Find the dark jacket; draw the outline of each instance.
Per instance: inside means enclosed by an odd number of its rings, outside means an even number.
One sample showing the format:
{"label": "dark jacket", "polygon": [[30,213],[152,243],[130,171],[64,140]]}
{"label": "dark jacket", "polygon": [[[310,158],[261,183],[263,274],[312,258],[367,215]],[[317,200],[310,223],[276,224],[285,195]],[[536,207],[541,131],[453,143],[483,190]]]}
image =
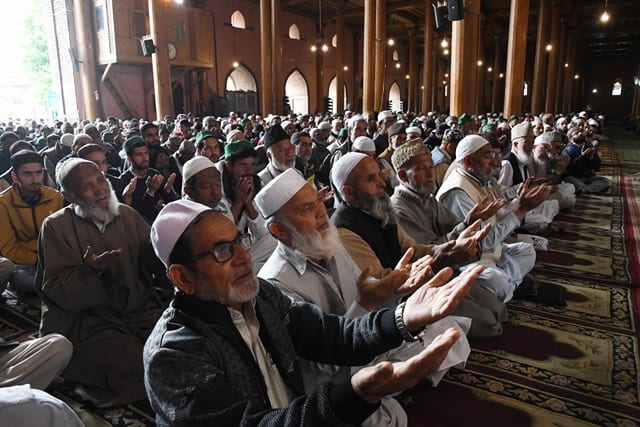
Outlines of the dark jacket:
{"label": "dark jacket", "polygon": [[297,395],[288,407],[279,409],[271,408],[261,373],[247,346],[233,324],[226,306],[215,302],[205,302],[179,292],[154,329],[146,343],[144,352],[145,382],[148,397],[155,412],[157,425],[247,426],[252,425],[303,425],[336,426],[362,423],[378,406],[365,403],[354,392],[350,383],[326,384],[305,396],[297,356],[324,363],[344,365],[363,365],[378,354],[400,344],[401,339],[393,320],[393,312],[389,310],[374,312],[353,320],[322,313],[316,305],[294,302],[266,281],[260,281],[260,290],[255,307],[260,324],[260,338],[288,387]]}

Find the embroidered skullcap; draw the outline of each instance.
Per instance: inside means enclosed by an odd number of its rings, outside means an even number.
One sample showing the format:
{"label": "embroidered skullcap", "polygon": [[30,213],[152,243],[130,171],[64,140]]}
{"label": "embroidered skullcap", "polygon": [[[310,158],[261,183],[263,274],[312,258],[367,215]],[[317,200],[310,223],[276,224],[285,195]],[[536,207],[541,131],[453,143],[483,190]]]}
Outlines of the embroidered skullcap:
{"label": "embroidered skullcap", "polygon": [[553,140],[552,137],[552,132],[543,132],[543,133],[536,137],[534,141],[534,146],[545,145],[543,144],[551,145]]}
{"label": "embroidered skullcap", "polygon": [[511,133],[511,140],[513,141],[519,138],[534,137],[533,128],[528,120],[523,122],[518,124],[512,128]]}
{"label": "embroidered skullcap", "polygon": [[196,135],[195,142],[197,146],[200,142],[209,138],[215,138],[217,139],[214,133],[210,131],[201,131]]}
{"label": "embroidered skullcap", "polygon": [[335,190],[342,194],[342,188],[354,168],[364,159],[370,157],[365,154],[361,153],[349,152],[338,159],[331,169],[331,182]]}
{"label": "embroidered skullcap", "polygon": [[15,171],[21,166],[28,163],[39,163],[40,165],[44,165],[43,159],[37,152],[27,149],[23,149],[13,154],[10,158],[10,162],[12,166],[14,171]]}
{"label": "embroidered skullcap", "polygon": [[332,125],[329,122],[323,121],[318,126],[319,129],[323,130],[327,130],[331,129]]}
{"label": "embroidered skullcap", "polygon": [[66,133],[62,135],[60,139],[60,144],[67,147],[71,147],[73,144],[74,139],[74,135],[69,133]]}
{"label": "embroidered skullcap", "polygon": [[273,179],[258,192],[255,197],[255,201],[259,211],[266,218],[270,217],[279,210],[302,188],[308,183],[296,168],[290,168]]}
{"label": "embroidered skullcap", "polygon": [[196,217],[203,212],[212,209],[203,204],[188,200],[180,199],[166,205],[160,212],[152,225],[150,233],[152,245],[155,253],[167,269],[169,266],[169,258],[178,240],[187,228]]}
{"label": "embroidered skullcap", "polygon": [[72,171],[77,167],[81,165],[90,165],[97,168],[96,164],[90,161],[80,158],[76,157],[72,157],[63,162],[62,164],[56,167],[56,181],[60,186],[64,190],[67,186],[66,180]]}
{"label": "embroidered skullcap", "polygon": [[244,139],[244,135],[243,132],[237,129],[234,129],[229,132],[226,137],[226,141],[229,142],[233,141],[235,136],[240,135],[242,135],[242,139]]}
{"label": "embroidered skullcap", "polygon": [[145,146],[148,144],[139,136],[135,136],[130,138],[125,141],[122,148],[128,157],[132,154],[134,148]]}
{"label": "embroidered skullcap", "polygon": [[203,156],[198,156],[193,158],[186,162],[183,166],[183,172],[182,189],[184,190],[188,181],[195,175],[199,172],[205,169],[211,168],[215,168],[215,164],[208,158]]}
{"label": "embroidered skullcap", "polygon": [[463,138],[458,144],[456,148],[456,153],[455,158],[461,161],[467,156],[472,154],[478,151],[487,144],[491,144],[486,139],[478,135],[468,135]]}
{"label": "embroidered skullcap", "polygon": [[100,145],[91,143],[83,146],[78,150],[77,155],[79,157],[85,159],[90,154],[99,151],[104,153],[104,148]]}
{"label": "embroidered skullcap", "polygon": [[415,126],[411,126],[407,128],[406,128],[405,132],[408,134],[415,134],[420,135],[422,134],[422,130],[419,127]]}
{"label": "embroidered skullcap", "polygon": [[239,140],[237,141],[228,142],[225,146],[224,150],[225,154],[225,158],[228,159],[233,155],[240,152],[245,151],[251,151],[254,153],[253,156],[256,156],[254,147],[252,143],[246,140]]}
{"label": "embroidered skullcap", "polygon": [[396,171],[400,170],[405,164],[415,157],[425,154],[431,154],[421,140],[416,139],[406,143],[399,147],[395,149],[391,157],[391,161],[393,166]]}
{"label": "embroidered skullcap", "polygon": [[390,126],[388,130],[388,136],[391,137],[400,134],[406,134],[405,126],[405,122],[397,122]]}
{"label": "embroidered skullcap", "polygon": [[352,146],[352,151],[360,151],[371,152],[376,150],[374,141],[370,138],[366,136],[360,136],[355,139]]}
{"label": "embroidered skullcap", "polygon": [[377,118],[379,123],[386,121],[386,120],[394,118],[393,112],[390,110],[384,110],[379,113]]}

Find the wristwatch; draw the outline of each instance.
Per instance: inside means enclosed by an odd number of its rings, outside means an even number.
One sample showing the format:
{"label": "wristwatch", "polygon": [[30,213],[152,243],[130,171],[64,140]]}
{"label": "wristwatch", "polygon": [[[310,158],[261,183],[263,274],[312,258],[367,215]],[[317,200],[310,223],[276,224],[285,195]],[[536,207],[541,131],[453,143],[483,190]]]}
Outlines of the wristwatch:
{"label": "wristwatch", "polygon": [[406,303],[405,301],[397,305],[394,313],[395,323],[404,341],[409,342],[421,341],[422,337],[425,333],[424,329],[417,335],[412,335],[405,325],[403,318],[403,314]]}

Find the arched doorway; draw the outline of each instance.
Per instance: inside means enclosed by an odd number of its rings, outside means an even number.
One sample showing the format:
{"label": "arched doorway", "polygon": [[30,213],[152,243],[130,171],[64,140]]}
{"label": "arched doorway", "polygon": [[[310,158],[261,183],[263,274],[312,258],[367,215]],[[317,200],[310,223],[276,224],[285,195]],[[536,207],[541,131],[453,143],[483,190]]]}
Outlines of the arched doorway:
{"label": "arched doorway", "polygon": [[396,112],[403,111],[403,104],[401,100],[400,88],[397,82],[393,82],[389,90],[389,97],[388,95],[389,102],[389,107],[392,111]]}
{"label": "arched doorway", "polygon": [[225,84],[225,96],[229,111],[257,114],[257,85],[256,80],[250,70],[240,63],[228,75]]}
{"label": "arched doorway", "polygon": [[[333,109],[332,113],[336,114],[337,100],[337,79],[335,76],[331,81],[329,87],[329,98],[331,98],[333,102]],[[343,105],[346,109],[347,103],[347,90],[346,85],[343,85],[344,90],[343,93],[343,99],[344,97]]]}
{"label": "arched doorway", "polygon": [[302,74],[298,70],[294,70],[287,79],[285,85],[285,94],[288,98],[291,109],[292,112],[296,114],[308,114],[309,110],[309,105],[308,86],[306,81]]}

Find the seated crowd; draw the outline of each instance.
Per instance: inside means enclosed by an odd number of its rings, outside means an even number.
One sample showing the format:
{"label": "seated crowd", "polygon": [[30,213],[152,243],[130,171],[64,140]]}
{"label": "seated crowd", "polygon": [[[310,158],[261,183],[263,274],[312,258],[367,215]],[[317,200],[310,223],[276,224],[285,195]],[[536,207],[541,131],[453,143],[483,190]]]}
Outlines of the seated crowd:
{"label": "seated crowd", "polygon": [[540,303],[564,305],[565,290],[559,286],[537,283],[529,274],[536,262],[536,250],[546,250],[555,215],[573,208],[577,195],[606,192],[610,181],[597,174],[601,164],[597,144],[606,140],[603,117],[590,114],[533,116],[402,114],[385,111],[364,115],[347,112],[341,115],[289,116],[230,115],[224,119],[183,114],[157,122],[112,117],[77,123],[0,122],[0,292],[7,287],[21,297],[37,296],[42,305],[39,339],[18,343],[0,343],[0,415],[6,420],[48,419],[47,425],[82,425],[67,405],[42,391],[60,374],[76,398],[97,407],[111,407],[149,399],[159,425],[293,423],[309,422],[322,425],[407,426],[407,414],[393,396],[425,379],[435,386],[450,368],[463,368],[470,351],[468,338],[500,335],[511,298],[530,299]]}

